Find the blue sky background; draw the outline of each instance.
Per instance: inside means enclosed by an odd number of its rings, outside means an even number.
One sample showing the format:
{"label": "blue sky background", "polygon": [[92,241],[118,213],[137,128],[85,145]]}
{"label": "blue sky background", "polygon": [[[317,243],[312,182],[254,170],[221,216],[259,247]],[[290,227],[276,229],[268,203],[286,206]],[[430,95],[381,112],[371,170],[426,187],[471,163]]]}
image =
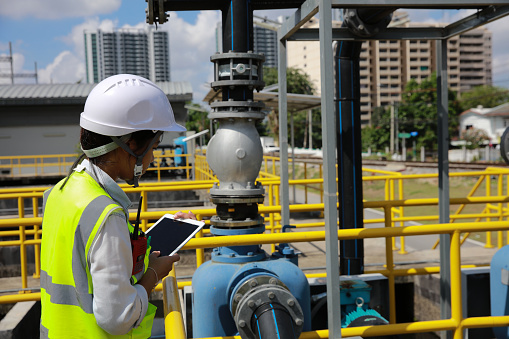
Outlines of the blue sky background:
{"label": "blue sky background", "polygon": [[[14,1],[0,0],[0,56],[9,55],[9,42],[12,42],[15,73],[34,72],[34,62],[37,62],[39,83],[73,83],[80,80],[85,81],[85,73],[83,29],[98,29],[108,30],[125,27],[144,27],[146,2],[142,0],[34,0]],[[210,61],[210,57],[215,51],[215,28],[220,19],[220,13],[215,11],[194,11],[186,12],[170,13],[169,23],[159,26],[159,29],[170,31],[170,41],[171,75],[173,81],[190,81],[194,91],[194,101],[201,102],[207,91],[212,80],[213,65]],[[493,67],[494,85],[509,88],[509,44],[505,37],[509,29],[509,16],[486,26],[493,32]],[[473,10],[408,10],[412,22],[452,22],[473,13]],[[293,13],[295,9],[285,10],[262,11],[254,14],[272,19]],[[10,73],[10,64],[3,62],[0,66],[0,73]],[[33,79],[15,79],[16,83],[26,82],[33,83]],[[10,79],[0,77],[0,83],[10,83]]]}

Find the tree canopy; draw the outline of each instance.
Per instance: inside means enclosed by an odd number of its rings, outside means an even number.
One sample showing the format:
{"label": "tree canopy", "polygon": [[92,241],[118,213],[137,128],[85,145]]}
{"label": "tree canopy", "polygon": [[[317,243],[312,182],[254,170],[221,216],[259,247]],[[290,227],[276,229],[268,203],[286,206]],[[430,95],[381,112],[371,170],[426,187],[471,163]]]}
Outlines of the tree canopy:
{"label": "tree canopy", "polygon": [[460,100],[463,111],[467,110],[471,108],[475,108],[480,105],[486,108],[492,108],[508,102],[509,102],[509,90],[505,88],[494,86],[486,85],[484,86],[476,86],[471,90],[462,94]]}
{"label": "tree canopy", "polygon": [[[315,148],[321,147],[321,136],[320,113],[320,109],[313,109],[311,121],[309,121],[309,116],[306,111],[294,112],[288,112],[293,115],[294,123],[294,133],[295,147],[308,147],[308,137],[309,123],[313,124],[312,146]],[[287,93],[302,94],[312,95],[315,89],[308,75],[301,70],[296,68],[291,67],[287,69]],[[279,124],[278,115],[273,111],[267,116],[266,129],[268,134],[278,140],[279,132]],[[278,69],[266,67],[264,70],[264,80],[267,87],[278,83]],[[289,116],[288,120],[290,125],[291,118]],[[290,126],[289,124],[288,129],[290,134]]]}
{"label": "tree canopy", "polygon": [[[397,123],[397,131],[394,133],[406,133],[417,132],[416,141],[416,147],[424,146],[427,150],[435,150],[437,146],[437,109],[436,74],[434,73],[428,78],[423,80],[419,83],[413,79],[408,82],[402,94],[402,101],[399,103],[395,103],[394,112],[395,126]],[[371,147],[381,151],[390,144],[390,132],[391,118],[390,107],[387,108],[379,108],[375,110],[372,116],[372,127],[363,129],[363,139],[369,140]],[[450,90],[448,92],[449,105],[448,109],[449,123],[449,134],[450,138],[456,138],[458,135],[458,116],[462,111],[454,91]],[[368,141],[363,141],[363,145],[367,146]]]}
{"label": "tree canopy", "polygon": [[[209,128],[210,124],[208,117],[208,112],[200,105],[196,103],[190,103],[190,102],[186,105],[196,107],[196,109],[188,108],[188,114],[185,126],[188,131],[196,131],[197,133]],[[205,141],[207,144],[210,138],[210,133],[205,134]]]}
{"label": "tree canopy", "polygon": [[[290,66],[287,70],[287,92],[297,94],[307,94],[311,95],[316,91],[308,75],[301,70]],[[266,87],[278,83],[278,72],[277,68],[268,67],[264,67],[264,80]]]}

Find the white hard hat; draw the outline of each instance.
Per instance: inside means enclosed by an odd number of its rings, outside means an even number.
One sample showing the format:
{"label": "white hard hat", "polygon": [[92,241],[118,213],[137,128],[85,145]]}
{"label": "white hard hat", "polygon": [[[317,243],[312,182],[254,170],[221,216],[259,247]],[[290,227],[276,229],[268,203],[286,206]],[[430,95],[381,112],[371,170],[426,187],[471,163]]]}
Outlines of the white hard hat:
{"label": "white hard hat", "polygon": [[88,130],[102,135],[113,136],[119,136],[142,130],[165,131],[173,131],[180,132],[187,131],[184,127],[176,123],[170,103],[163,91],[152,82],[140,76],[127,74],[119,74],[107,78],[100,82],[90,93],[86,101],[84,110],[81,114],[80,121],[80,126]]}

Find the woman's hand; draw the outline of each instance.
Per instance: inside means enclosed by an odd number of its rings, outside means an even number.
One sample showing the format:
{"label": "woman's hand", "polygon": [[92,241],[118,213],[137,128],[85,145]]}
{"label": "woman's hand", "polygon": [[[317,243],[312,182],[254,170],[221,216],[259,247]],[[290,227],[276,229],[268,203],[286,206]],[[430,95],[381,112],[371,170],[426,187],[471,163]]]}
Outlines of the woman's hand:
{"label": "woman's hand", "polygon": [[[160,280],[167,276],[172,269],[174,263],[180,260],[179,254],[175,254],[171,256],[160,256],[160,251],[155,251],[150,254],[149,259],[149,267],[153,268],[157,272],[157,276]],[[149,273],[148,270],[145,274]]]}
{"label": "woman's hand", "polygon": [[175,219],[191,219],[195,220],[197,219],[195,215],[190,211],[187,213],[181,212],[183,211],[178,211],[174,216]]}
{"label": "woman's hand", "polygon": [[138,283],[142,285],[146,290],[148,295],[149,295],[160,279],[161,280],[167,276],[172,269],[174,263],[180,260],[179,254],[175,254],[171,256],[160,256],[160,251],[155,251],[150,254],[149,259],[149,267],[143,276]]}

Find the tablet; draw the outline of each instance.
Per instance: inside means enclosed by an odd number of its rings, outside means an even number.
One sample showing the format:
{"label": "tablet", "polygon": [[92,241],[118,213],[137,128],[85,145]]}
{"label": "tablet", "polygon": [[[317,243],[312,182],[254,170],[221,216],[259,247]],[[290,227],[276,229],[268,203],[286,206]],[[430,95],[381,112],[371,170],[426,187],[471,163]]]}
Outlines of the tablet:
{"label": "tablet", "polygon": [[161,251],[161,256],[166,255],[173,255],[191,239],[196,233],[202,229],[205,224],[204,222],[191,219],[174,219],[174,215],[171,214],[167,214],[162,217],[151,227],[145,232],[147,237],[150,237],[151,252],[156,251]]}

